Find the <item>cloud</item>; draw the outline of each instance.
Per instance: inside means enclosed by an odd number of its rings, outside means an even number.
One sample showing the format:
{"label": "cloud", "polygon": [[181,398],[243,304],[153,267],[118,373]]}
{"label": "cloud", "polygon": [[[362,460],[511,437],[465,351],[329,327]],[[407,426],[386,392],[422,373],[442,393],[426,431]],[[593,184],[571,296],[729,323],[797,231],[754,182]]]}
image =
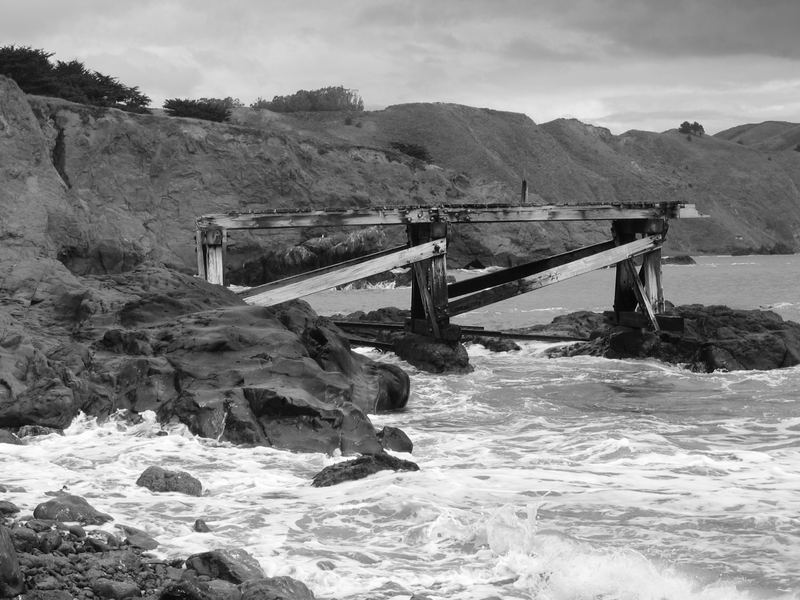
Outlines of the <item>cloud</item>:
{"label": "cloud", "polygon": [[168,97],[239,97],[243,102],[336,84],[358,89],[369,107],[414,101],[443,101],[525,112],[538,121],[569,115],[586,120],[613,117],[615,130],[644,125],[645,115],[661,111],[671,120],[671,105],[690,112],[718,105],[724,114],[742,113],[732,105],[753,108],[754,114],[764,114],[760,107],[796,107],[780,86],[798,72],[800,49],[794,29],[800,21],[799,0],[568,0],[337,0],[307,0],[292,3],[273,0],[239,0],[227,3],[209,0],[139,0],[136,4],[91,0],[75,0],[70,3],[30,0],[5,6],[0,31],[2,41],[54,51],[58,60],[81,59],[88,67],[119,78],[124,84],[138,86],[158,106]]}

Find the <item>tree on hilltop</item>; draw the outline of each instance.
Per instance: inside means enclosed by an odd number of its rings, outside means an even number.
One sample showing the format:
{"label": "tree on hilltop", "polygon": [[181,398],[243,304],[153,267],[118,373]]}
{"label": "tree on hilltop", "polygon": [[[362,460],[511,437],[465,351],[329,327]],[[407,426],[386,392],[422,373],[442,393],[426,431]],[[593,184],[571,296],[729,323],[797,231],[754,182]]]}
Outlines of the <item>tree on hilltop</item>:
{"label": "tree on hilltop", "polygon": [[249,106],[256,109],[266,109],[279,112],[350,111],[360,112],[364,110],[363,99],[358,95],[357,91],[348,89],[341,86],[332,86],[309,91],[300,90],[291,95],[285,96],[274,96],[272,101],[268,101],[260,97]]}
{"label": "tree on hilltop", "polygon": [[78,60],[50,62],[53,54],[44,50],[9,45],[0,47],[0,73],[12,78],[25,93],[62,98],[70,101],[97,106],[112,107],[135,112],[146,112],[146,107],[150,102],[150,98],[140,92],[137,87],[130,87],[122,84],[115,78],[89,69]]}
{"label": "tree on hilltop", "polygon": [[696,121],[690,124],[688,121],[685,121],[679,126],[678,131],[679,133],[686,134],[690,136],[695,135],[699,137],[703,136],[705,132],[703,126]]}
{"label": "tree on hilltop", "polygon": [[166,100],[163,105],[164,108],[170,116],[195,118],[218,122],[222,122],[228,120],[231,115],[232,108],[241,104],[238,100],[229,97],[224,99],[207,98],[195,99],[181,99],[175,98]]}

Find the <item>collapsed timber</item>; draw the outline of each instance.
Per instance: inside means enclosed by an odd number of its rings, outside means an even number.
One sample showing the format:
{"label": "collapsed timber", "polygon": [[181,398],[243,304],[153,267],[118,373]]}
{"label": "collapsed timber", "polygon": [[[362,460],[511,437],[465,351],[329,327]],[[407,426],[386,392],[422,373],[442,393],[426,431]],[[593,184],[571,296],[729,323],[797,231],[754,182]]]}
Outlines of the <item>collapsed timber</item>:
{"label": "collapsed timber", "polygon": [[[199,275],[211,283],[226,284],[225,260],[229,231],[302,227],[322,227],[405,226],[408,244],[261,285],[240,293],[247,303],[272,306],[409,264],[413,270],[410,315],[401,325],[411,340],[392,348],[402,355],[404,347],[411,353],[403,357],[415,359],[418,354],[439,356],[449,346],[454,352],[456,370],[467,367],[459,362],[467,355],[458,348],[464,336],[475,331],[451,323],[452,317],[604,267],[616,267],[613,319],[616,325],[650,329],[655,332],[665,329],[682,329],[681,318],[665,314],[660,255],[670,219],[700,217],[694,206],[675,201],[654,203],[546,206],[516,205],[457,205],[237,213],[206,215],[196,219],[197,262]],[[563,221],[610,221],[612,237],[606,241],[454,283],[447,283],[447,245],[452,226],[463,222],[472,224],[554,222]],[[352,333],[353,326],[349,326],[353,340],[379,346],[384,343],[377,335],[370,339]]]}

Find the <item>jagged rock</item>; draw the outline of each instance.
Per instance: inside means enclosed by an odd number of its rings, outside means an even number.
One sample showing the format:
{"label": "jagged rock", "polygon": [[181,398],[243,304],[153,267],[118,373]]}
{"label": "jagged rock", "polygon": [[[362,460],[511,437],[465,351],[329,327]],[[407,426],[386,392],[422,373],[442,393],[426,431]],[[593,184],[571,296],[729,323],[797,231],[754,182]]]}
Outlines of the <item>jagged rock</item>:
{"label": "jagged rock", "polygon": [[25,584],[14,544],[7,528],[0,524],[0,598],[11,598],[17,596],[25,591]]}
{"label": "jagged rock", "polygon": [[206,533],[212,531],[203,519],[197,519],[194,524],[193,529],[194,531],[199,532]]}
{"label": "jagged rock", "polygon": [[415,463],[397,458],[383,452],[378,454],[365,456],[328,466],[314,476],[311,484],[315,487],[323,487],[337,484],[346,481],[361,479],[382,470],[409,471],[416,471],[420,469]]}
{"label": "jagged rock", "polygon": [[408,435],[399,428],[388,426],[384,426],[381,431],[377,433],[378,439],[384,449],[400,452],[412,453],[413,448],[413,444]]}
{"label": "jagged rock", "polygon": [[[673,314],[685,318],[685,330],[681,332],[662,331],[658,333],[643,330],[612,326],[598,317],[599,328],[592,333],[592,341],[551,349],[550,356],[572,356],[585,354],[617,358],[654,358],[676,364],[685,364],[694,370],[701,371],[753,369],[765,370],[792,366],[800,363],[800,324],[785,320],[771,311],[733,309],[723,306],[686,305],[672,308]],[[586,314],[576,314],[579,328],[586,322]],[[562,330],[570,315],[562,318],[557,327]]]}
{"label": "jagged rock", "polygon": [[111,516],[97,510],[93,507],[83,498],[79,496],[64,494],[36,506],[34,510],[34,517],[38,519],[50,519],[60,521],[76,521],[85,524],[100,524],[112,520]]}
{"label": "jagged rock", "polygon": [[372,425],[362,411],[352,404],[341,400],[324,403],[303,390],[289,387],[282,389],[273,384],[270,389],[260,388],[244,388],[244,396],[270,444],[276,447],[298,451],[333,453],[336,449],[345,454],[378,452],[381,448]]}
{"label": "jagged rock", "polygon": [[139,529],[126,525],[118,525],[117,527],[121,529],[125,536],[125,542],[135,548],[138,548],[144,550],[152,550],[158,547],[159,543],[145,532]]}
{"label": "jagged rock", "polygon": [[242,596],[240,600],[314,600],[315,596],[305,584],[292,578],[285,576],[266,578],[247,581],[240,586]]}
{"label": "jagged rock", "polygon": [[434,373],[463,373],[472,371],[467,352],[462,344],[455,342],[447,342],[429,337],[409,333],[396,338],[394,342],[394,348],[397,355],[419,369]]}
{"label": "jagged rock", "polygon": [[155,492],[176,492],[194,496],[202,496],[202,485],[200,481],[188,473],[181,471],[169,471],[157,466],[149,466],[137,479],[136,484]]}
{"label": "jagged rock", "polygon": [[264,573],[258,561],[243,549],[217,549],[211,551],[195,554],[186,559],[186,568],[195,571],[198,576],[205,576],[228,581],[239,584],[249,580],[264,578]]}

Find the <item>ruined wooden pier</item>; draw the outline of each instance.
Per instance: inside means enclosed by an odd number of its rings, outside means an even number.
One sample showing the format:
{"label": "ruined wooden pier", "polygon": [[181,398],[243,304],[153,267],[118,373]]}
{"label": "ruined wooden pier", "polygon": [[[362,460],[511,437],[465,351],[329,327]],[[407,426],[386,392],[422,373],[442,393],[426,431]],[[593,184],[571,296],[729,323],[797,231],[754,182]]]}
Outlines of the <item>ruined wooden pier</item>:
{"label": "ruined wooden pier", "polygon": [[[410,331],[446,340],[457,340],[461,329],[449,322],[454,316],[600,268],[616,266],[616,278],[613,311],[619,323],[658,329],[669,324],[669,319],[662,316],[664,304],[661,270],[661,252],[670,219],[699,217],[694,206],[675,201],[654,203],[544,206],[518,205],[459,205],[330,210],[255,212],[206,215],[197,219],[196,243],[199,275],[212,283],[226,284],[224,264],[229,231],[299,227],[326,227],[405,226],[409,244],[252,288],[241,294],[248,303],[272,305],[311,294],[405,265],[413,268]],[[610,240],[450,284],[446,281],[448,229],[459,223],[483,224],[546,221],[610,221]]]}

